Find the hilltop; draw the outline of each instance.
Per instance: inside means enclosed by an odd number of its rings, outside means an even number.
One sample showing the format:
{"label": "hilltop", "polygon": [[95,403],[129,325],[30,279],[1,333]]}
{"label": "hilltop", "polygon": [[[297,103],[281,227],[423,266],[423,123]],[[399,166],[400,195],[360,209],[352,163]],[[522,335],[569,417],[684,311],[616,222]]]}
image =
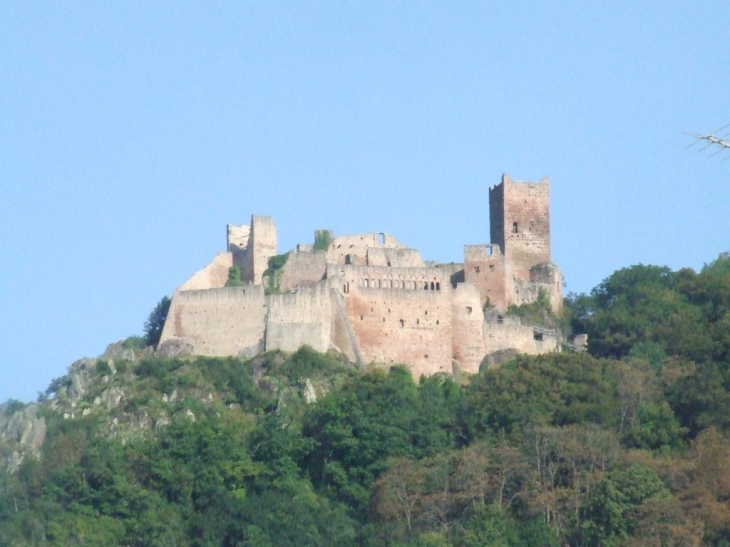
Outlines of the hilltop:
{"label": "hilltop", "polygon": [[589,335],[588,352],[516,356],[502,366],[487,366],[474,375],[438,375],[418,380],[403,366],[363,369],[338,352],[320,353],[305,347],[293,352],[269,352],[249,358],[191,356],[162,359],[151,350],[113,345],[102,358],[80,360],[49,386],[46,399],[30,405],[12,401],[0,407],[0,449],[6,466],[0,473],[0,545],[261,545],[466,546],[490,544],[515,546],[694,545],[723,546],[730,533],[730,407],[730,261],[722,257],[699,272],[638,265],[615,272],[588,295],[568,295],[566,320]]}

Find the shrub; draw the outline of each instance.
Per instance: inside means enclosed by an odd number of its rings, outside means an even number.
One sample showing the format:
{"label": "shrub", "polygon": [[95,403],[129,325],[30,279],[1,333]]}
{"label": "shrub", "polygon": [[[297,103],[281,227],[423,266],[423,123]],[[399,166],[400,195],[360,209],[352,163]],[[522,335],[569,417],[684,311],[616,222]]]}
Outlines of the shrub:
{"label": "shrub", "polygon": [[228,276],[225,286],[228,287],[235,287],[243,285],[243,281],[242,276],[243,274],[241,266],[235,265],[229,268]]}

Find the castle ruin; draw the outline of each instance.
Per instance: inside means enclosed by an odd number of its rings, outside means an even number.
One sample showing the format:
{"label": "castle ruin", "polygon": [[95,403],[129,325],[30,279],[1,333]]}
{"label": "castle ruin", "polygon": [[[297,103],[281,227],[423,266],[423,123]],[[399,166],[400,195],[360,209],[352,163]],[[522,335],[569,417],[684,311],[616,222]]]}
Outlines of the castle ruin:
{"label": "castle ruin", "polygon": [[[533,327],[504,314],[509,306],[531,303],[546,295],[554,312],[562,309],[562,276],[559,268],[551,263],[548,177],[538,182],[519,182],[504,174],[501,183],[489,189],[491,243],[464,246],[464,263],[439,264],[423,260],[418,250],[409,248],[384,232],[335,237],[329,229],[315,232],[315,244],[301,244],[283,256],[277,256],[277,231],[272,217],[252,215],[250,226],[227,226],[227,249],[175,291],[160,342],[161,346],[172,343],[185,344],[191,354],[214,356],[250,356],[273,349],[293,351],[305,343],[320,352],[336,349],[356,363],[405,364],[415,376],[456,371],[477,372],[485,355],[508,348],[531,354],[560,350],[559,333]],[[226,286],[232,267],[237,267],[244,285]]]}

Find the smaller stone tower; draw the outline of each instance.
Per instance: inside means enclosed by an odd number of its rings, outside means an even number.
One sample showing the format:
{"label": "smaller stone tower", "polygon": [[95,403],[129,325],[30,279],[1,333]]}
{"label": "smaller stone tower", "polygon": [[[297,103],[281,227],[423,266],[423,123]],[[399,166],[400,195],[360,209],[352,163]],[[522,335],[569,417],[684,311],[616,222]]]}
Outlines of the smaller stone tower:
{"label": "smaller stone tower", "polygon": [[546,176],[539,182],[528,182],[516,181],[504,173],[501,183],[489,189],[491,243],[499,245],[515,276],[526,280],[530,280],[530,269],[537,264],[551,263],[549,204],[549,180]]}

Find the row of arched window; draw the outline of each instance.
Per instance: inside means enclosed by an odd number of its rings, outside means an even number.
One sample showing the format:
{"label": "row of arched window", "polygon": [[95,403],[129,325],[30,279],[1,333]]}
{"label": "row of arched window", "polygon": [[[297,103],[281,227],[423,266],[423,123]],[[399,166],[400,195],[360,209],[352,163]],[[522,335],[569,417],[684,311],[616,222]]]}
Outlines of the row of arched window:
{"label": "row of arched window", "polygon": [[360,287],[379,288],[386,288],[412,290],[431,290],[440,291],[440,280],[436,279],[430,281],[424,278],[417,280],[415,278],[405,279],[399,279],[383,278],[385,279],[361,277],[358,283]]}

